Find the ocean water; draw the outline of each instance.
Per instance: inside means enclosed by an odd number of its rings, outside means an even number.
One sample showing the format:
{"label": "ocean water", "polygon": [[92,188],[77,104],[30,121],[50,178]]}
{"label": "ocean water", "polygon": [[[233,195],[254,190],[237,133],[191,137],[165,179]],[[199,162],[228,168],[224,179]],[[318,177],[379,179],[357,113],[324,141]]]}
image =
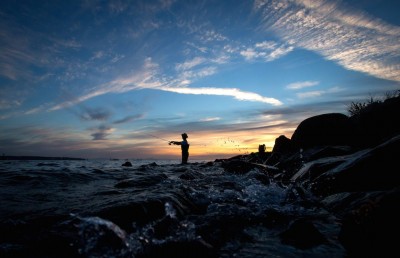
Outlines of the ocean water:
{"label": "ocean water", "polygon": [[[199,161],[181,165],[179,160],[131,160],[133,167],[121,166],[126,160],[84,160],[12,161],[2,160],[0,166],[0,257],[245,257],[345,257],[345,251],[337,240],[339,226],[336,220],[322,208],[308,207],[297,201],[289,189],[269,179],[264,172],[255,169],[244,175],[228,173],[222,168],[220,162]],[[326,239],[318,245],[308,246],[298,246],[282,241],[281,235],[295,221],[300,219],[311,220]]]}

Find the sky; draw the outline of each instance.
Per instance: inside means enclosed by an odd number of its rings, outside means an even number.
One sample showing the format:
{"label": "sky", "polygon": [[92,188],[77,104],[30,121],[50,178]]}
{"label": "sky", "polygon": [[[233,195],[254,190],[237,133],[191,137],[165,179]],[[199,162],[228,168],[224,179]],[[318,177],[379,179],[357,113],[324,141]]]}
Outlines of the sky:
{"label": "sky", "polygon": [[259,144],[265,144],[268,151],[272,150],[276,138],[282,135],[290,138],[300,122],[309,117],[326,113],[341,113],[349,115],[347,110],[351,102],[363,102],[371,97],[379,100],[385,93],[400,89],[400,1],[380,0],[242,0],[114,0],[48,1],[2,0],[0,7],[0,154],[93,158],[154,159],[177,159],[181,155],[179,146],[168,145],[168,141],[181,140],[181,133],[188,133],[190,146],[190,160],[210,160],[257,152]]}

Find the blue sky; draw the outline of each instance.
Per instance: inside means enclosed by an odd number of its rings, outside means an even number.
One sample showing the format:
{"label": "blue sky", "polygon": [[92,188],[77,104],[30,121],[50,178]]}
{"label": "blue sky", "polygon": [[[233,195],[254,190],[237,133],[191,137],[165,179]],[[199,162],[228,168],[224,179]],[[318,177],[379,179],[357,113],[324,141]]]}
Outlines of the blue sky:
{"label": "blue sky", "polygon": [[347,114],[347,107],[353,101],[364,101],[370,97],[380,98],[388,91],[398,90],[400,85],[400,2],[375,0],[343,1],[322,0],[190,1],[159,0],[147,1],[5,1],[0,2],[0,153],[15,155],[65,156],[91,158],[178,158],[180,154],[179,146],[169,146],[167,140],[180,140],[181,133],[186,132],[189,136],[191,159],[214,159],[258,151],[258,144],[265,144],[270,151],[277,136],[282,135],[290,138],[299,123],[310,116],[334,112]]}

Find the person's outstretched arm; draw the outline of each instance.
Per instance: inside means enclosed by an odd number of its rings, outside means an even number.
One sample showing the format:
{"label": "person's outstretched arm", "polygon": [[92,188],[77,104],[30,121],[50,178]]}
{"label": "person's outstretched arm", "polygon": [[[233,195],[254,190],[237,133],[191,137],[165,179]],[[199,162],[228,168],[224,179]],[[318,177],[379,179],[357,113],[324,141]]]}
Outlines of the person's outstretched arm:
{"label": "person's outstretched arm", "polygon": [[177,145],[181,145],[181,142],[177,141],[170,141],[169,144],[170,146],[172,144]]}

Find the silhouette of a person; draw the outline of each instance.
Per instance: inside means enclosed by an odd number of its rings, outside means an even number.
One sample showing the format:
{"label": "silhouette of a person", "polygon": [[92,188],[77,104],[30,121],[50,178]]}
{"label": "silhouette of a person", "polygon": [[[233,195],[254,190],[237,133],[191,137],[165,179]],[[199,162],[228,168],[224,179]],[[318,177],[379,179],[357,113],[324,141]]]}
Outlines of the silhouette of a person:
{"label": "silhouette of a person", "polygon": [[184,133],[181,135],[183,140],[181,141],[171,141],[170,140],[169,145],[173,144],[176,145],[181,145],[182,155],[182,164],[186,164],[188,163],[189,151],[189,144],[187,140],[188,136],[186,133]]}

